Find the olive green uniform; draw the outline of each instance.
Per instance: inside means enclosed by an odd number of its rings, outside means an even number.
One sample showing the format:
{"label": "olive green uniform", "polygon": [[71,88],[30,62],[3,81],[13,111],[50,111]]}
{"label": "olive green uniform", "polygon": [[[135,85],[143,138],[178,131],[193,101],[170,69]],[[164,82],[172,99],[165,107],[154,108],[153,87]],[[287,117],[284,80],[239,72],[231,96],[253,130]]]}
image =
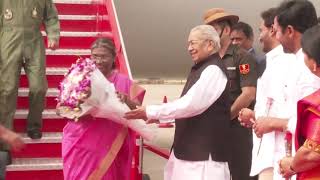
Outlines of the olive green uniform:
{"label": "olive green uniform", "polygon": [[[257,83],[257,69],[256,60],[251,54],[235,45],[230,45],[227,50],[226,53],[222,59],[227,70],[228,79],[230,84],[229,89],[232,104],[242,92],[241,87],[256,87]],[[232,145],[231,152],[231,159],[229,162],[229,166],[232,177],[233,180],[249,180],[249,177],[251,165],[252,148],[253,144],[252,139],[252,130],[247,128],[242,127],[236,117],[231,123]],[[253,109],[254,103],[252,103],[249,108]]]}
{"label": "olive green uniform", "polygon": [[12,129],[14,115],[16,108],[16,102],[21,68],[23,67],[28,78],[29,90],[29,110],[27,127],[27,131],[40,130],[42,125],[42,114],[44,107],[45,95],[48,87],[45,72],[45,47],[40,28],[43,23],[49,40],[53,40],[58,41],[60,34],[60,27],[56,8],[52,1],[53,0],[1,0],[0,9],[1,16],[0,21],[0,93],[0,123],[6,127]]}

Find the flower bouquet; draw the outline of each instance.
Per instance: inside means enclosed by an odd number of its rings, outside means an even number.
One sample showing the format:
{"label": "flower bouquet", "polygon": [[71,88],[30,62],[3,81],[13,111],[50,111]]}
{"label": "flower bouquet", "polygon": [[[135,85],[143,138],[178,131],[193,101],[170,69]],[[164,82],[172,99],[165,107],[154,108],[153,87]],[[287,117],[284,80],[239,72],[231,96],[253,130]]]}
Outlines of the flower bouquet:
{"label": "flower bouquet", "polygon": [[105,118],[121,124],[130,128],[138,133],[144,138],[150,141],[153,137],[153,134],[146,124],[144,120],[128,120],[123,117],[125,112],[129,111],[129,107],[125,104],[121,102],[117,96],[115,88],[113,84],[109,82],[96,66],[92,60],[88,59],[79,58],[75,64],[73,64],[60,84],[59,89],[59,94],[57,98],[57,115],[78,121],[80,117],[89,114],[94,117],[99,118]]}

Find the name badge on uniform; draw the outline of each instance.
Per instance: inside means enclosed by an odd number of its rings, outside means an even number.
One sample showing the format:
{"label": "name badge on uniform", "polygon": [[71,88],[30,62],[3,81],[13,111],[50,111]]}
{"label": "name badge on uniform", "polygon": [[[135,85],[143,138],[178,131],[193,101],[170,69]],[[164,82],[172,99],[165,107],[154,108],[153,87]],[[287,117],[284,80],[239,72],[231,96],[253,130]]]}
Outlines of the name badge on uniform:
{"label": "name badge on uniform", "polygon": [[34,7],[32,11],[32,18],[38,18],[38,12],[36,7]]}
{"label": "name badge on uniform", "polygon": [[236,70],[236,67],[229,67],[225,68],[228,70]]}
{"label": "name badge on uniform", "polygon": [[4,18],[7,20],[11,20],[13,17],[13,15],[12,10],[8,9],[6,9],[4,14]]}

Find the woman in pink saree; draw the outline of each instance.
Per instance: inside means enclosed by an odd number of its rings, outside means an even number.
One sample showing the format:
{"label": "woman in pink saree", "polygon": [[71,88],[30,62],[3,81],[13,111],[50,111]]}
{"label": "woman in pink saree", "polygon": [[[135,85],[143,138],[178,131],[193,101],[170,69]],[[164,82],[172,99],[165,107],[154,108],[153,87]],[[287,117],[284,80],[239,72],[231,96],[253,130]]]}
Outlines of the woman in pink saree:
{"label": "woman in pink saree", "polygon": [[[280,162],[280,172],[284,177],[288,178],[297,173],[297,180],[320,180],[320,89],[312,94],[304,98],[298,102],[298,107],[297,126],[295,135],[296,143],[295,143],[297,152],[294,157],[289,157],[283,158]],[[320,25],[316,25],[308,30],[303,34],[302,41],[302,48],[304,52],[305,56],[305,62],[307,66],[311,71],[314,74],[320,78]]]}
{"label": "woman in pink saree", "polygon": [[[86,116],[81,118],[78,122],[69,121],[63,130],[62,149],[63,164],[64,180],[85,180],[90,179],[95,180],[99,179],[108,180],[129,180],[131,164],[135,142],[135,137],[133,132],[127,128],[110,120]],[[105,38],[98,38],[93,44],[91,48],[91,58],[96,64],[99,69],[110,82],[114,83],[115,88],[121,101],[125,103],[132,109],[141,104],[145,93],[145,90],[134,83],[126,76],[117,72],[114,68],[114,60],[116,55],[114,43],[110,40]]]}

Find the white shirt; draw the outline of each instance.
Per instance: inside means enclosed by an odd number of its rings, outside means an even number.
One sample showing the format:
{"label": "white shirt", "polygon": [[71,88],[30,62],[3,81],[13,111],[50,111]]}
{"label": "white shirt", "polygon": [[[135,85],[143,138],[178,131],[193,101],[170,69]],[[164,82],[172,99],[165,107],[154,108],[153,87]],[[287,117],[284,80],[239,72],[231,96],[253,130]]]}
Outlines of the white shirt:
{"label": "white shirt", "polygon": [[185,95],[174,101],[162,104],[163,105],[154,105],[146,106],[146,114],[149,119],[176,119],[196,116],[196,115],[200,114],[210,107],[221,95],[225,88],[227,81],[227,77],[219,67],[215,65],[210,65],[204,69],[200,77],[197,81],[188,91]]}
{"label": "white shirt", "polygon": [[[288,126],[288,130],[294,135],[296,124],[297,101],[313,92],[320,87],[320,79],[311,73],[304,63],[304,57],[301,50],[295,55],[285,54],[281,46],[279,46],[267,54],[267,66],[266,71],[258,81],[258,85],[257,100],[255,108],[257,118],[261,116],[267,116],[267,98],[273,99],[273,103],[269,111],[268,116],[278,118],[289,119]],[[284,139],[285,133],[276,131],[277,132],[271,132],[263,135],[262,142],[259,153],[257,153],[261,140],[254,136],[253,158],[252,163],[251,175],[256,175],[264,169],[270,167],[274,167],[274,180],[283,179],[278,172],[278,161],[285,156],[285,143]]]}
{"label": "white shirt", "polygon": [[[291,70],[290,67],[293,62],[294,64],[296,59],[294,55],[284,53],[281,44],[266,54],[266,68],[262,76],[258,79],[256,100],[255,111],[256,118],[263,116],[267,116],[286,119],[290,119],[291,115],[289,100],[289,95],[287,91],[287,80],[290,75]],[[284,147],[284,133],[278,132],[269,132],[271,133],[264,134],[262,140],[253,135],[252,166],[250,175],[254,176],[258,174],[263,170],[270,167],[275,167],[279,158],[285,154]],[[272,103],[269,107],[268,103],[268,99],[271,99]]]}
{"label": "white shirt", "polygon": [[[291,86],[296,88],[292,88],[293,92],[291,92],[292,96],[295,97],[291,105],[292,113],[293,114],[289,120],[287,129],[293,134],[295,133],[296,126],[297,120],[297,102],[301,99],[311,94],[320,88],[320,78],[312,73],[305,64],[304,61],[304,54],[301,48],[296,54],[297,63],[297,67],[296,68],[292,68],[292,72],[293,71],[297,71],[296,76],[289,82]],[[293,72],[291,73],[294,74]]]}

